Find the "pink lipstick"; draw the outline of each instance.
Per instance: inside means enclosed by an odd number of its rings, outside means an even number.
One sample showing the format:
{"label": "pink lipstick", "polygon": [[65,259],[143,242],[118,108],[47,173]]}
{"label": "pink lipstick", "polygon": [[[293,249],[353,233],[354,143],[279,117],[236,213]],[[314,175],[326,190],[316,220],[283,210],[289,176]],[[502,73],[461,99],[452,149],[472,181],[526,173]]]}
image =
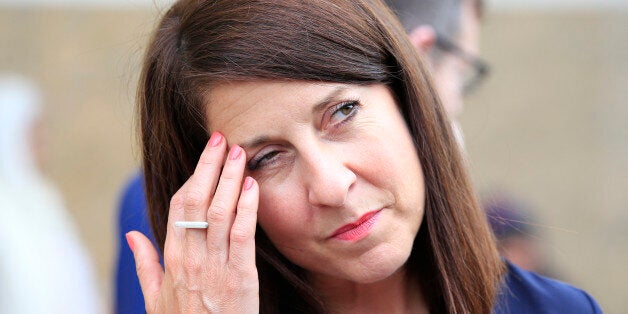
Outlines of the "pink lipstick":
{"label": "pink lipstick", "polygon": [[347,224],[337,229],[330,237],[340,240],[346,241],[355,242],[367,236],[377,220],[381,209],[379,210],[372,211],[365,214],[357,220],[355,222]]}

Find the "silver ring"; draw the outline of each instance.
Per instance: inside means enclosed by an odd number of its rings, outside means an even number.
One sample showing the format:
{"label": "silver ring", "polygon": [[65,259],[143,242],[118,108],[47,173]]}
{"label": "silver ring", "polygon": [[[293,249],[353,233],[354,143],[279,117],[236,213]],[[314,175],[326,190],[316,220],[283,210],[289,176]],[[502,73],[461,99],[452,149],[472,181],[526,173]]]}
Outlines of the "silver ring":
{"label": "silver ring", "polygon": [[175,227],[182,228],[200,229],[204,229],[208,228],[208,223],[203,221],[176,221],[174,224]]}

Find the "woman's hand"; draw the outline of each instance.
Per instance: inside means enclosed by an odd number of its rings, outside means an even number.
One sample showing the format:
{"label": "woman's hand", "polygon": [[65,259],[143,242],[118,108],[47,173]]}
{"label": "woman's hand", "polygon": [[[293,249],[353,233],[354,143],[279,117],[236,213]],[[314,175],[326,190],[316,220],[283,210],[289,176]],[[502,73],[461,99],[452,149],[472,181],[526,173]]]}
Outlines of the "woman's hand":
{"label": "woman's hand", "polygon": [[[259,194],[259,188],[254,179],[248,177],[242,182],[246,157],[243,149],[236,145],[232,146],[225,162],[226,140],[220,133],[214,133],[201,156],[194,173],[172,198],[170,206],[164,252],[165,271],[161,268],[157,251],[148,239],[139,232],[134,231],[127,234],[127,239],[133,251],[139,279],[148,313],[247,313],[259,311],[259,288],[258,275],[255,263],[255,244],[254,240]],[[173,226],[175,221],[208,221],[208,229],[184,229]]]}

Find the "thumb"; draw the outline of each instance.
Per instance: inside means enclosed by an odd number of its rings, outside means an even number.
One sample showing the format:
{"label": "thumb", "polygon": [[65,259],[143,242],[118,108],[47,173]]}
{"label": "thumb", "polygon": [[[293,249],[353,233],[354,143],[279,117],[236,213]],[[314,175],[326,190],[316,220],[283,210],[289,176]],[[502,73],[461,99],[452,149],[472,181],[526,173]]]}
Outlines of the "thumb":
{"label": "thumb", "polygon": [[131,231],[126,234],[127,241],[134,255],[137,273],[146,304],[155,304],[156,299],[159,295],[164,274],[160,261],[158,253],[149,239],[141,233],[136,231]]}

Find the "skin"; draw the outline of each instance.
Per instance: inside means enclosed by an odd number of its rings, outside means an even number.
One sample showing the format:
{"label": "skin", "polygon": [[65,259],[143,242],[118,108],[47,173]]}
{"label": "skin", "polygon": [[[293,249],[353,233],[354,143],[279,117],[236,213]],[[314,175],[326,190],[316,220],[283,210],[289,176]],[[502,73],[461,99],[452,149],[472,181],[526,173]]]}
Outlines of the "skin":
{"label": "skin", "polygon": [[[451,118],[453,130],[456,137],[461,146],[464,147],[464,137],[460,126],[458,120],[464,109],[464,96],[463,91],[464,79],[468,72],[472,71],[469,64],[464,62],[450,54],[445,54],[443,63],[435,65],[435,84],[440,95],[442,95],[443,105]],[[473,55],[479,55],[479,47],[480,21],[472,1],[462,1],[460,17],[460,31],[456,39],[458,46],[467,52]],[[448,84],[448,82],[455,82],[455,84]]]}
{"label": "skin", "polygon": [[[233,145],[227,155],[227,142],[220,133],[215,132],[210,139],[193,174],[175,194],[170,202],[167,232],[164,250],[165,272],[159,263],[158,253],[148,238],[135,230],[127,234],[127,240],[135,258],[138,276],[144,297],[147,313],[250,313],[259,309],[259,288],[255,258],[255,244],[254,239],[259,191],[258,183],[248,176],[242,184],[245,159],[245,155],[239,146]],[[174,221],[208,221],[208,229],[182,229],[174,227]]]}
{"label": "skin", "polygon": [[[452,54],[445,53],[439,63],[433,63],[435,84],[443,102],[443,105],[450,116],[456,119],[462,114],[464,108],[463,81],[466,74],[470,69],[470,65]],[[473,6],[472,1],[461,1],[460,24],[460,30],[454,41],[462,49],[472,55],[479,55],[479,38],[480,22]]]}
{"label": "skin", "polygon": [[[156,304],[154,312],[168,312],[182,309],[227,311],[234,309],[250,311],[259,307],[254,256],[254,208],[258,208],[258,222],[281,253],[308,271],[312,283],[323,295],[333,312],[427,312],[418,286],[406,282],[404,267],[424,214],[424,182],[419,160],[411,137],[389,89],[383,85],[366,86],[301,82],[254,81],[216,85],[208,95],[208,125],[224,134],[224,141],[245,150],[236,161],[227,158],[219,178],[220,153],[209,144],[200,161],[196,172],[174,197],[171,206],[165,252],[166,274],[157,280],[163,272],[158,265],[157,253],[147,240],[136,232],[129,235],[138,265],[148,264],[151,271],[138,272],[147,304]],[[379,211],[373,227],[365,237],[354,242],[332,237],[336,230],[372,211]],[[172,227],[174,220],[209,220],[209,230],[181,230]],[[255,179],[250,189],[239,189],[244,174]],[[230,268],[232,253],[234,257],[233,272],[216,271]],[[219,180],[215,196],[209,193]]]}

